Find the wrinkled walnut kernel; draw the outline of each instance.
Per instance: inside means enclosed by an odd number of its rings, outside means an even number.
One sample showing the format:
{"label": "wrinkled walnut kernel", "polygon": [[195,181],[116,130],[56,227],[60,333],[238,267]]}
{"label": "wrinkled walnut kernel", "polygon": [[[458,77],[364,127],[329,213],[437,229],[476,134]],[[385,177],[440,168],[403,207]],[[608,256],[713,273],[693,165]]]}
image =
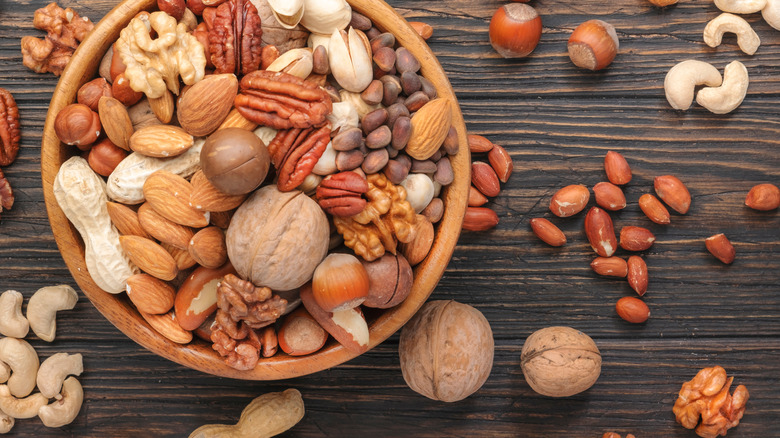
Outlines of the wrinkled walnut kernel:
{"label": "wrinkled walnut kernel", "polygon": [[[683,384],[673,408],[677,422],[687,429],[692,429],[696,428],[695,433],[704,438],[714,438],[718,436],[725,436],[728,429],[737,426],[745,411],[745,405],[749,397],[749,393],[744,385],[739,385],[732,394],[728,393],[734,377],[727,378],[726,371],[720,366],[701,369],[692,380]],[[697,426],[701,416],[701,424]]]}
{"label": "wrinkled walnut kernel", "polygon": [[43,39],[30,36],[23,37],[21,43],[21,49],[23,56],[23,64],[37,73],[43,73],[50,72],[58,76],[62,73],[78,45],[94,27],[93,23],[86,17],[81,17],[70,8],[63,9],[53,2],[43,8],[36,10],[34,14],[33,25],[37,28],[47,32],[47,36]]}
{"label": "wrinkled walnut kernel", "polygon": [[271,290],[266,287],[256,287],[251,282],[243,280],[232,274],[227,274],[218,287],[217,292],[218,309],[228,313],[234,321],[243,321],[251,328],[261,328],[273,323],[280,317],[288,302],[277,295],[273,295]]}

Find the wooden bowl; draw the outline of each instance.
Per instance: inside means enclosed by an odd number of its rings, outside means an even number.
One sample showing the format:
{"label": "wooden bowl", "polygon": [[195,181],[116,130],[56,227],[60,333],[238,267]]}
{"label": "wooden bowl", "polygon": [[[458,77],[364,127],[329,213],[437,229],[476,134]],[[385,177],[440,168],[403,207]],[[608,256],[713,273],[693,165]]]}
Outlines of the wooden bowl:
{"label": "wooden bowl", "polygon": [[[215,375],[239,379],[260,380],[286,379],[321,371],[357,357],[332,340],[318,353],[301,357],[290,357],[281,352],[270,358],[262,358],[254,370],[240,371],[227,366],[209,344],[198,340],[186,345],[176,344],[163,337],[148,325],[124,294],[113,295],[104,291],[95,284],[87,271],[83,241],[57,204],[53,194],[53,183],[61,164],[77,152],[75,148],[61,144],[54,131],[54,118],[62,108],[75,101],[77,92],[81,85],[95,77],[100,60],[107,49],[118,37],[120,32],[139,11],[156,9],[156,0],[124,0],[98,23],[89,37],[82,42],[60,79],[52,98],[43,133],[41,161],[44,196],[53,233],[64,260],[77,283],[96,308],[115,326],[133,340],[155,353],[185,366]],[[434,83],[440,96],[450,99],[453,104],[453,124],[459,134],[460,152],[452,158],[455,180],[444,192],[445,214],[437,228],[436,238],[428,258],[416,267],[412,292],[404,302],[369,319],[371,349],[388,338],[410,319],[431,294],[449,262],[458,239],[465,211],[470,181],[470,162],[464,122],[455,96],[444,71],[429,48],[403,18],[384,2],[377,0],[348,0],[354,10],[371,18],[377,27],[394,34],[398,42],[416,56],[422,65],[421,73]]]}

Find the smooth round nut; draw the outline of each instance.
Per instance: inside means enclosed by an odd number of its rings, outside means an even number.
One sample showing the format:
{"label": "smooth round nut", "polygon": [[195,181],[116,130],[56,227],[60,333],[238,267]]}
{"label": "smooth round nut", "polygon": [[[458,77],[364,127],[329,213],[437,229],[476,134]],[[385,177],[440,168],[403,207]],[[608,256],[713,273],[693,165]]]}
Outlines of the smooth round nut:
{"label": "smooth round nut", "polygon": [[108,177],[123,159],[127,157],[128,153],[127,151],[115,145],[107,138],[91,146],[88,157],[88,163],[95,172],[102,176]]}
{"label": "smooth round nut", "polygon": [[364,306],[376,308],[389,308],[401,303],[411,292],[413,281],[413,272],[411,266],[403,255],[399,254],[394,255],[386,252],[382,257],[370,262],[360,259],[368,275],[369,281],[369,288],[368,295],[363,303]]}
{"label": "smooth round nut", "polygon": [[270,164],[270,157],[267,149],[262,140],[251,132],[240,128],[226,128],[220,130],[208,137],[201,151],[201,166],[206,177],[218,190],[230,195],[239,195],[249,193],[258,187],[266,177]]}
{"label": "smooth round nut", "polygon": [[616,311],[622,319],[630,323],[642,323],[646,322],[650,315],[650,311],[648,307],[641,299],[634,297],[623,297],[616,302]]}
{"label": "smooth round nut", "polygon": [[534,8],[525,4],[513,3],[504,5],[495,12],[491,20],[489,28],[489,36],[491,44],[496,51],[504,58],[520,58],[525,57],[532,53],[539,41],[542,33],[542,24],[540,16]]}
{"label": "smooth round nut", "polygon": [[77,102],[86,105],[94,111],[98,111],[98,103],[101,97],[104,96],[112,97],[112,86],[103,77],[97,78],[84,84],[78,91],[77,96]]}
{"label": "smooth round nut", "polygon": [[101,125],[99,116],[97,112],[91,110],[87,105],[77,103],[68,105],[57,114],[54,124],[55,133],[62,142],[69,145],[75,145],[81,149],[86,150],[88,146],[95,142],[99,136],[101,131]]}
{"label": "smooth round nut", "polygon": [[619,49],[619,41],[614,27],[610,24],[601,20],[588,20],[577,27],[569,38],[568,45],[568,49],[569,57],[576,66],[594,71],[602,69],[606,67],[613,61],[617,54]]}

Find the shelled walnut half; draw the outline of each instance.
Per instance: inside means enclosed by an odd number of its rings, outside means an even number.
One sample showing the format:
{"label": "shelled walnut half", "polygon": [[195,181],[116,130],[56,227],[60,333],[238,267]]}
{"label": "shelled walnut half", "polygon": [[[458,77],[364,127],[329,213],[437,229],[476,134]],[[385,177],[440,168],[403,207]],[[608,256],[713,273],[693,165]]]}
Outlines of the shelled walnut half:
{"label": "shelled walnut half", "polygon": [[734,377],[727,378],[726,371],[720,365],[701,369],[692,380],[683,384],[673,408],[677,422],[687,429],[694,429],[699,436],[705,438],[715,438],[719,436],[725,436],[728,429],[737,426],[744,413],[749,394],[745,386],[740,384],[731,395],[729,391]]}

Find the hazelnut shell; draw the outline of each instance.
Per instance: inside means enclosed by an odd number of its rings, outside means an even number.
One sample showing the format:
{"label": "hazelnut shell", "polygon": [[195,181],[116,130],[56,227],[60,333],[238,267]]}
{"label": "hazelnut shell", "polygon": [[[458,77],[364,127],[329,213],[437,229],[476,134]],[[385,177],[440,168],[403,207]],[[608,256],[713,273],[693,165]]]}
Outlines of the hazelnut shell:
{"label": "hazelnut shell", "polygon": [[257,188],[264,180],[268,172],[270,164],[270,158],[267,148],[260,138],[250,131],[238,128],[226,128],[220,130],[208,137],[202,149],[200,161],[205,176],[219,190],[230,195],[240,195],[248,193]]}

